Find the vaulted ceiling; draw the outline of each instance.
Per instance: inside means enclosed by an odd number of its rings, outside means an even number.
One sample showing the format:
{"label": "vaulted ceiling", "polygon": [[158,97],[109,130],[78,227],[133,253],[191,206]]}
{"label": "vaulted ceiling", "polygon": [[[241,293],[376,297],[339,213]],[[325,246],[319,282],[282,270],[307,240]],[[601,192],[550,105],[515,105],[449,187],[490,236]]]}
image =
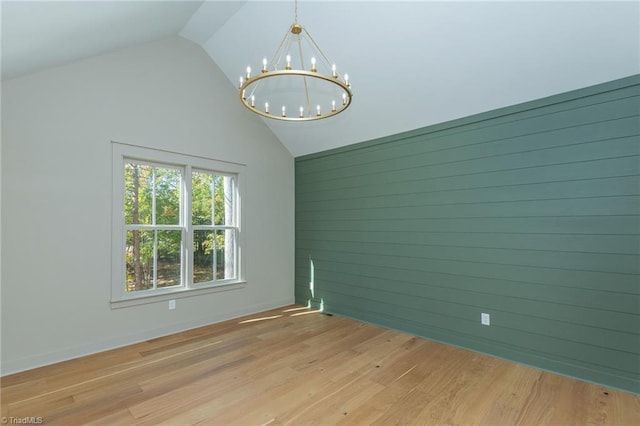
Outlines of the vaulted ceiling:
{"label": "vaulted ceiling", "polygon": [[[247,113],[251,119],[263,120],[294,156],[302,155],[373,139],[640,73],[640,2],[635,1],[326,1],[299,0],[298,21],[309,30],[322,48],[351,78],[354,94],[353,105],[344,113],[333,118],[316,122],[289,123],[266,119]],[[179,35],[201,45],[228,78],[234,88],[247,65],[259,68],[263,57],[272,55],[294,17],[294,1],[64,1],[39,2],[2,0],[2,80],[65,64],[87,57],[172,35]],[[235,96],[228,103],[239,102]]]}

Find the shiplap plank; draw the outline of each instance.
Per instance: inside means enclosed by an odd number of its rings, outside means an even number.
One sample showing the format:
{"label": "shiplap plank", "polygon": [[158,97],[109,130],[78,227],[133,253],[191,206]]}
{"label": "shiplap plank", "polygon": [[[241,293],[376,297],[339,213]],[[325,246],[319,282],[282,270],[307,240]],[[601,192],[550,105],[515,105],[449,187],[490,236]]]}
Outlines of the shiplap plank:
{"label": "shiplap plank", "polygon": [[497,249],[477,247],[423,246],[414,246],[403,244],[370,244],[358,242],[326,242],[318,241],[307,247],[300,243],[299,248],[311,252],[316,255],[348,261],[352,259],[356,262],[368,261],[373,264],[392,263],[396,262],[398,257],[405,259],[416,259],[417,261],[440,260],[479,263],[530,266],[534,267],[618,273],[623,274],[635,274],[640,279],[640,255],[623,255],[617,254],[528,250]]}
{"label": "shiplap plank", "polygon": [[365,171],[354,171],[358,167],[347,168],[328,174],[324,180],[313,179],[308,185],[313,189],[318,190],[356,185],[375,185],[379,183],[400,182],[432,178],[442,176],[471,175],[475,174],[525,169],[534,174],[537,168],[566,163],[586,162],[610,158],[628,157],[640,155],[640,136],[635,135],[627,137],[600,141],[586,144],[566,146],[533,151],[491,156],[487,156],[480,158],[455,160],[429,157],[421,163],[411,164],[404,167],[397,165],[388,170],[380,170],[376,167],[367,167]]}
{"label": "shiplap plank", "polygon": [[522,250],[566,251],[592,253],[627,254],[640,255],[640,244],[637,237],[632,235],[585,235],[512,233],[508,234],[489,233],[433,232],[403,231],[390,232],[383,229],[377,229],[367,231],[297,230],[296,234],[299,247],[304,247],[315,241],[329,241],[360,242],[366,244],[403,244],[421,246],[440,246],[463,247],[492,248]]}
{"label": "shiplap plank", "polygon": [[[564,182],[579,181],[604,178],[637,176],[640,165],[640,155],[623,157],[603,158],[591,161],[563,161],[556,164],[541,166],[531,169],[516,169],[476,173],[458,174],[455,169],[446,170],[426,176],[416,177],[404,181],[396,182],[381,181],[375,183],[368,181],[356,184],[350,181],[323,186],[315,185],[297,186],[296,195],[296,203],[302,203],[307,201],[324,200],[369,196],[381,196],[397,194],[428,193],[439,191],[485,188],[538,184],[543,185]],[[608,157],[607,152],[602,155]]]}
{"label": "shiplap plank", "polygon": [[358,196],[333,199],[323,199],[319,196],[313,201],[298,200],[298,212],[312,211],[322,209],[327,205],[332,209],[339,210],[357,208],[363,209],[387,207],[410,207],[420,203],[424,205],[488,203],[523,201],[548,200],[551,196],[555,199],[572,199],[640,195],[640,174],[631,176],[616,177],[571,181],[514,185],[506,184],[487,187],[456,189],[446,189],[426,187],[421,191],[412,193],[405,193],[401,187],[394,193],[384,194],[362,193]]}
{"label": "shiplap plank", "polygon": [[312,221],[328,218],[332,220],[349,220],[362,219],[395,221],[393,220],[444,218],[527,217],[556,216],[592,216],[633,215],[640,212],[640,196],[619,196],[524,201],[517,200],[509,201],[436,204],[429,204],[429,200],[416,200],[415,204],[407,206],[394,206],[340,209],[329,206],[298,212],[297,217],[298,221]]}
{"label": "shiplap plank", "polygon": [[[370,256],[354,254],[330,253],[298,249],[296,260],[301,263],[310,258],[321,269],[331,265],[332,270],[347,273],[351,271],[357,275],[383,277],[391,281],[404,280],[412,282],[423,282],[426,278],[434,282],[443,282],[452,287],[473,290],[480,288],[491,289],[490,293],[498,294],[502,291],[512,291],[519,288],[511,283],[526,283],[539,286],[536,294],[543,295],[548,291],[556,298],[560,297],[560,290],[556,291],[551,289],[567,287],[582,290],[594,290],[607,292],[613,295],[617,293],[631,297],[617,309],[630,305],[636,307],[634,312],[638,311],[638,296],[640,292],[637,274],[547,267],[523,265],[476,262],[442,259],[410,257],[400,259],[382,256]],[[597,306],[607,306],[604,299],[592,301]],[[542,286],[552,286],[550,290]]]}
{"label": "shiplap plank", "polygon": [[305,221],[296,219],[296,225],[299,229],[345,231],[367,231],[372,230],[438,232],[481,232],[498,233],[525,232],[537,234],[571,234],[640,235],[640,221],[638,215],[617,216],[572,216],[528,217],[474,218],[449,218],[409,219],[398,221],[364,219],[347,221],[334,220],[327,217],[313,221]]}
{"label": "shiplap plank", "polygon": [[539,133],[467,145],[459,139],[445,140],[436,145],[424,143],[420,145],[405,146],[401,152],[394,151],[394,157],[383,157],[383,152],[376,152],[375,158],[360,158],[356,165],[347,163],[342,167],[338,167],[334,164],[329,168],[313,173],[304,173],[300,169],[296,176],[302,184],[307,181],[321,181],[369,173],[373,168],[382,173],[400,168],[421,167],[427,164],[437,164],[457,162],[540,151],[551,149],[578,147],[582,148],[591,145],[617,139],[635,139],[640,133],[639,116],[631,116],[614,120],[564,129],[560,132],[553,132],[548,135]]}
{"label": "shiplap plank", "polygon": [[[491,309],[534,316],[543,316],[553,320],[570,322],[570,317],[562,310],[567,309],[574,315],[581,312],[583,316],[576,315],[572,323],[618,331],[636,335],[640,335],[637,323],[640,319],[640,307],[630,294],[557,286],[544,286],[531,283],[508,281],[504,280],[491,282],[487,279],[468,277],[462,283],[459,277],[442,275],[436,277],[432,274],[416,277],[409,274],[400,273],[393,279],[373,276],[367,268],[363,268],[361,273],[349,273],[339,272],[342,268],[332,266],[329,270],[323,263],[319,262],[315,272],[315,281],[327,283],[336,288],[357,287],[365,293],[369,290],[381,290],[398,296],[421,297],[462,306],[475,308],[469,318],[477,321],[479,308]],[[521,310],[524,304],[522,298],[529,302],[526,312]]]}
{"label": "shiplap plank", "polygon": [[481,289],[490,294],[501,294],[510,291],[518,285],[525,284],[593,290],[604,290],[613,293],[629,294],[631,300],[640,305],[640,288],[637,275],[587,271],[566,270],[510,265],[496,265],[474,264],[466,262],[414,262],[413,267],[396,268],[381,264],[357,264],[345,262],[330,262],[309,253],[305,250],[298,250],[296,260],[299,272],[295,275],[300,278],[308,277],[302,283],[306,286],[311,278],[309,262],[313,262],[319,268],[329,269],[320,262],[326,262],[332,270],[339,273],[372,276],[395,282],[401,280],[417,283],[425,282],[442,285],[463,290],[474,291]]}

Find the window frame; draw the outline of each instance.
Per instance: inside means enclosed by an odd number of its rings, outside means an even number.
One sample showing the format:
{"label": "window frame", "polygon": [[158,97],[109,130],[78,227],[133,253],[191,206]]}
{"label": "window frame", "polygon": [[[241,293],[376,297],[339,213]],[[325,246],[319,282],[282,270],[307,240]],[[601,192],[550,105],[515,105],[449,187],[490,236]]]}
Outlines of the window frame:
{"label": "window frame", "polygon": [[[170,289],[185,287],[187,277],[185,267],[185,256],[187,244],[186,228],[183,223],[185,211],[183,207],[184,203],[183,195],[185,186],[184,183],[186,171],[184,167],[172,164],[166,164],[129,157],[124,157],[122,163],[122,171],[126,173],[126,163],[134,162],[140,165],[155,168],[162,168],[178,170],[180,172],[181,180],[179,207],[180,212],[179,219],[177,224],[159,224],[157,221],[157,214],[155,192],[152,199],[151,214],[151,223],[127,223],[126,217],[124,217],[123,244],[126,240],[126,234],[130,231],[153,231],[156,238],[155,231],[181,231],[180,246],[180,285],[174,286],[157,288],[157,283],[155,278],[153,284],[154,288],[145,290],[140,290],[134,294],[143,295],[147,295],[160,294]],[[154,254],[153,263],[153,276],[157,279],[157,264],[158,258]],[[123,193],[122,199],[123,213],[126,209],[125,204],[124,178],[122,182]],[[125,288],[127,285],[125,275]],[[127,295],[132,293],[124,291]],[[125,250],[121,252],[124,254]]]}
{"label": "window frame", "polygon": [[[193,282],[193,270],[194,262],[192,261],[187,264],[187,273],[191,280],[189,283],[195,288],[210,285],[210,283],[224,283],[237,281],[239,277],[236,266],[239,262],[239,254],[237,242],[240,234],[239,226],[237,224],[239,220],[237,209],[239,204],[237,200],[238,175],[214,170],[208,170],[192,167],[190,171],[191,178],[194,173],[210,173],[216,176],[230,177],[234,178],[234,184],[232,189],[234,193],[235,204],[233,207],[233,224],[215,224],[215,210],[211,210],[213,223],[207,225],[201,224],[194,224],[192,212],[193,201],[190,197],[189,209],[190,233],[189,247],[193,247],[193,238],[195,231],[208,231],[216,233],[218,231],[225,231],[229,230],[234,231],[235,236],[234,240],[235,246],[233,255],[234,259],[234,265],[235,277],[228,279],[217,279],[215,276],[217,268],[216,255],[213,256],[214,276],[212,281],[204,282]],[[189,179],[190,186],[194,179]],[[191,188],[189,193],[192,194]]]}
{"label": "window frame", "polygon": [[[149,148],[112,141],[112,247],[111,308],[118,308],[193,296],[215,292],[242,288],[246,285],[245,270],[245,259],[241,252],[244,246],[243,217],[243,200],[245,165],[169,151]],[[142,164],[163,167],[173,167],[181,169],[180,220],[178,225],[158,225],[163,228],[180,229],[183,233],[181,247],[181,284],[176,286],[128,292],[126,290],[126,279],[125,252],[126,232],[132,227],[125,221],[125,165],[126,161],[138,161]],[[218,228],[233,228],[236,234],[235,245],[235,279],[218,279],[213,281],[193,283],[193,242],[194,226],[191,214],[192,210],[191,175],[192,171],[212,173],[216,175],[232,176],[234,180],[234,225],[214,226]],[[138,225],[141,229],[147,225]]]}

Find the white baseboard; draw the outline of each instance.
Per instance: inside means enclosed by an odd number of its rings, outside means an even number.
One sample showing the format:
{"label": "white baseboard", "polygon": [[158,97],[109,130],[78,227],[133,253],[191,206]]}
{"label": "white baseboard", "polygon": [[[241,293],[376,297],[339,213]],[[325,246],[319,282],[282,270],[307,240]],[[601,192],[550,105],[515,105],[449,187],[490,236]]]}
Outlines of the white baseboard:
{"label": "white baseboard", "polygon": [[32,355],[22,358],[8,361],[2,360],[0,368],[0,375],[4,376],[44,366],[125,346],[191,329],[208,325],[276,308],[293,304],[295,300],[290,299],[249,306],[236,310],[224,312],[223,314],[215,314],[195,320],[177,323],[162,327],[106,339],[81,344],[59,350]]}

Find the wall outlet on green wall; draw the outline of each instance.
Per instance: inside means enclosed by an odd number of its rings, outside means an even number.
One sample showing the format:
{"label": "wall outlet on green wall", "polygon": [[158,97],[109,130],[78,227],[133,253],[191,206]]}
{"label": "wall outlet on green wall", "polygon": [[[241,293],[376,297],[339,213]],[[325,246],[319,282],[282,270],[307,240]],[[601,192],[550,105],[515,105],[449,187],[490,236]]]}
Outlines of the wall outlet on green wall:
{"label": "wall outlet on green wall", "polygon": [[490,314],[486,313],[481,313],[481,324],[487,326],[491,325],[490,324]]}

